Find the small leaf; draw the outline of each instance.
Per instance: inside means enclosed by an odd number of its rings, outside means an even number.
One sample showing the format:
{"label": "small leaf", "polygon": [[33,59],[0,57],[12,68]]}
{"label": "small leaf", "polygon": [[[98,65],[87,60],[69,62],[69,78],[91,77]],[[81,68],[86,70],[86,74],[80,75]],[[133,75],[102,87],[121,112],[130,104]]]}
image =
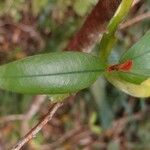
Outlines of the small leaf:
{"label": "small leaf", "polygon": [[105,76],[109,82],[113,84],[115,87],[119,88],[119,89],[127,94],[128,94],[135,97],[150,97],[150,78],[143,82],[139,85],[128,82],[122,79],[117,75],[119,74],[115,74],[109,75],[111,74],[107,75],[109,74],[105,75]]}
{"label": "small leaf", "polygon": [[17,61],[4,65],[0,67],[0,88],[11,91],[20,93],[37,94],[57,94],[72,93],[87,87],[91,85],[98,77],[104,70],[104,65],[100,61],[98,57],[93,56],[89,54],[78,52],[64,52],[62,53],[54,53],[44,54],[33,56]]}
{"label": "small leaf", "polygon": [[127,81],[132,83],[139,84],[141,83],[150,77],[150,31],[148,31],[136,44],[127,51],[124,54],[121,58],[120,61],[120,63],[123,63],[130,60],[131,62],[132,60],[132,66],[130,70],[128,71],[120,71],[119,74],[121,78]]}

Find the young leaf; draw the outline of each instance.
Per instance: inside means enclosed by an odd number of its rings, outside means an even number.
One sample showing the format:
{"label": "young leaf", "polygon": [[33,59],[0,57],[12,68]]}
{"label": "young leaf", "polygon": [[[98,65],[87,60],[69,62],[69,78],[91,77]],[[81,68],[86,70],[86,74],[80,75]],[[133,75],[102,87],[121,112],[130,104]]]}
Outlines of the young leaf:
{"label": "young leaf", "polygon": [[113,84],[113,85],[121,90],[127,94],[128,94],[135,97],[150,97],[150,78],[143,82],[139,85],[128,82],[122,79],[117,75],[119,74],[111,74],[111,75],[109,74],[108,76],[108,74],[105,76],[109,82]]}
{"label": "young leaf", "polygon": [[148,31],[136,44],[127,51],[124,54],[121,58],[120,60],[120,64],[124,64],[129,61],[132,62],[132,66],[130,66],[129,70],[123,70],[119,71],[119,74],[121,78],[127,81],[135,84],[139,84],[141,83],[150,77],[150,31]]}
{"label": "young leaf", "polygon": [[76,92],[77,91],[87,87],[91,85],[103,71],[104,70],[104,66],[100,61],[98,57],[93,56],[89,54],[78,52],[65,52],[63,53],[56,53],[44,54],[33,56],[17,61],[4,65],[0,67],[0,88],[7,90],[13,91],[13,92],[33,94],[59,94]]}

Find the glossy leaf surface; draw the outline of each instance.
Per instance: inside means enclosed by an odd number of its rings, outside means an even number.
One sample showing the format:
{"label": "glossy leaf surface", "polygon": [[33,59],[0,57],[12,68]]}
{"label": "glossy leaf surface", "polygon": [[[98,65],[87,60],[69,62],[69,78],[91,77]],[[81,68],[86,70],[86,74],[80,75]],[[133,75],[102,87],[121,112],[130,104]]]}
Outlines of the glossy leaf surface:
{"label": "glossy leaf surface", "polygon": [[121,57],[120,62],[121,63],[123,63],[130,60],[131,62],[132,60],[132,66],[130,70],[125,72],[121,71],[119,73],[120,77],[125,80],[132,83],[139,84],[141,83],[150,77],[150,31],[148,31],[135,45],[125,52],[123,56]]}
{"label": "glossy leaf surface", "polygon": [[103,71],[104,69],[104,65],[102,65],[98,57],[93,56],[89,54],[77,52],[65,52],[61,53],[54,53],[44,54],[33,56],[17,61],[4,65],[0,67],[0,88],[11,91],[20,93],[37,94],[59,94],[76,92],[77,91],[87,87],[91,85]]}

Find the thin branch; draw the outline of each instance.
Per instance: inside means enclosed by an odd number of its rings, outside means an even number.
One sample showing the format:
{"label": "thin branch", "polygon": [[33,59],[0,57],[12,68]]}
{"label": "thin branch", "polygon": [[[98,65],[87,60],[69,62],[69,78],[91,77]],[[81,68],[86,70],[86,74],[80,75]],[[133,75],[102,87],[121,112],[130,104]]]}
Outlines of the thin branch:
{"label": "thin branch", "polygon": [[146,12],[148,13],[144,13],[138,16],[137,16],[134,18],[121,24],[119,28],[121,30],[129,27],[144,20],[150,18],[150,12]]}
{"label": "thin branch", "polygon": [[26,134],[17,144],[13,146],[12,150],[19,150],[28,142],[33,138],[34,138],[39,131],[51,120],[55,113],[58,109],[59,108],[64,104],[60,103],[56,103],[53,107],[47,114],[41,122],[39,123]]}

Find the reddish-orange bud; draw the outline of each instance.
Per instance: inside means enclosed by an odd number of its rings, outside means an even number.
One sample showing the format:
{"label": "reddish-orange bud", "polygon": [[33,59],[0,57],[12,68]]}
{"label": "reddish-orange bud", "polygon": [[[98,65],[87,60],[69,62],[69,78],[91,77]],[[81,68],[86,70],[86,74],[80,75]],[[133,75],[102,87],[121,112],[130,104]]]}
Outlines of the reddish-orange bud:
{"label": "reddish-orange bud", "polygon": [[132,69],[133,61],[129,60],[128,59],[125,63],[121,64],[120,63],[119,70],[124,71],[130,71],[131,67]]}
{"label": "reddish-orange bud", "polygon": [[108,72],[117,71],[123,71],[126,72],[131,70],[129,69],[131,69],[133,64],[132,60],[127,60],[127,61],[121,64],[116,64],[108,67]]}

